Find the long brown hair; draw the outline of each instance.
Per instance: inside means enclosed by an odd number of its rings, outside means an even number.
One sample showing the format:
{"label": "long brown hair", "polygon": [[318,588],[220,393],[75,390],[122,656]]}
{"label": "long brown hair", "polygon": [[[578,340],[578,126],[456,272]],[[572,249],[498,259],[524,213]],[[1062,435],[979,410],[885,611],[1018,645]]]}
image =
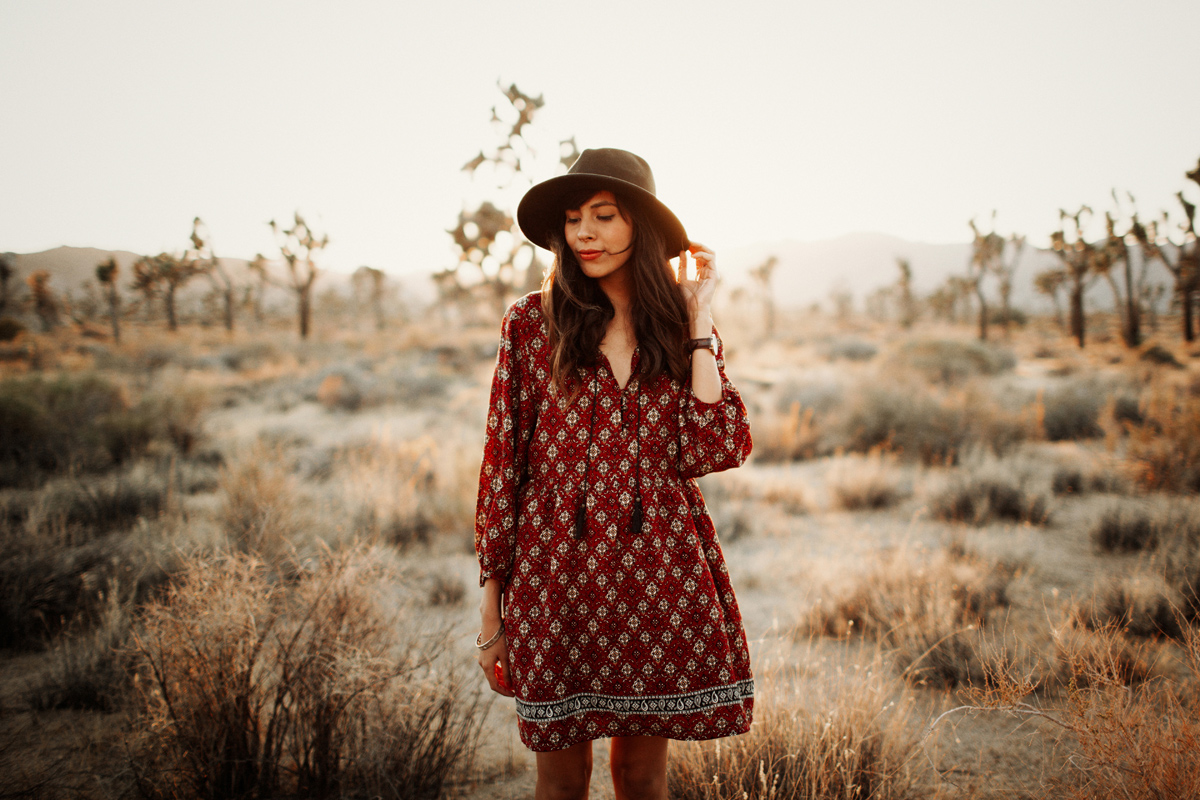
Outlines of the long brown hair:
{"label": "long brown hair", "polygon": [[[632,301],[631,311],[636,339],[641,350],[637,375],[643,383],[663,373],[680,382],[686,381],[690,368],[685,348],[688,331],[688,315],[686,303],[665,255],[665,242],[659,231],[634,207],[616,195],[618,209],[631,223],[634,232],[630,256],[623,268],[631,271]],[[551,352],[551,378],[555,389],[568,397],[578,392],[576,372],[578,367],[594,365],[608,322],[615,316],[615,310],[596,280],[587,277],[565,238],[562,224],[551,230],[551,245],[554,261],[542,288],[542,309],[547,322]],[[585,189],[565,197],[563,210],[580,208],[596,191]]]}

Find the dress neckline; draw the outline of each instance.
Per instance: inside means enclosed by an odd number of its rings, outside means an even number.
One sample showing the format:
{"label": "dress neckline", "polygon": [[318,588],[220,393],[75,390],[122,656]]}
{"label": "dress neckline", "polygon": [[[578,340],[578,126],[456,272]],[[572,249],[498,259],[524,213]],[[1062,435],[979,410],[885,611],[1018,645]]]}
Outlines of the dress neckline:
{"label": "dress neckline", "polygon": [[615,372],[612,367],[612,362],[604,352],[598,348],[599,355],[603,360],[608,374],[617,385],[619,392],[624,393],[629,386],[635,379],[640,357],[640,344],[635,347],[631,356],[630,371],[629,377],[624,385],[617,382]]}

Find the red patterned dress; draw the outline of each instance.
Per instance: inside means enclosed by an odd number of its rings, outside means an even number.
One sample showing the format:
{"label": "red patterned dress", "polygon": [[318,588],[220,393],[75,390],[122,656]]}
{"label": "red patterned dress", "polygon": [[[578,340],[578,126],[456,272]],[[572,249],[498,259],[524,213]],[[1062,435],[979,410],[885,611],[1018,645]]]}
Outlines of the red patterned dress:
{"label": "red patterned dress", "polygon": [[[483,581],[494,576],[503,582],[505,625],[521,740],[532,751],[561,750],[581,741],[614,736],[653,735],[688,741],[745,733],[752,722],[753,682],[744,630],[718,539],[694,478],[740,465],[751,451],[751,440],[744,404],[726,376],[720,347],[716,358],[723,386],[723,399],[711,404],[696,400],[690,386],[661,375],[642,384],[637,376],[639,352],[633,354],[633,375],[622,390],[601,353],[595,367],[579,370],[583,388],[571,402],[552,390],[549,345],[538,293],[517,300],[505,315],[491,396],[474,534]],[[639,495],[642,519],[639,531],[633,529]]]}

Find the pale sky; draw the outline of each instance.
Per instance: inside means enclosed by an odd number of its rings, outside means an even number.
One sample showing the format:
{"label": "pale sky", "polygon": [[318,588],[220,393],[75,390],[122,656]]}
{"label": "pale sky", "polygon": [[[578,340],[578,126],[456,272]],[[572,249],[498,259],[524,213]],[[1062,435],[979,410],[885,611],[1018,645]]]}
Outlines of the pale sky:
{"label": "pale sky", "polygon": [[839,2],[654,2],[341,1],[227,2],[0,0],[0,251],[33,252],[64,244],[149,252],[183,248],[196,214],[207,220],[220,255],[277,254],[266,222],[300,209],[332,236],[325,265],[347,271],[365,263],[395,272],[429,272],[455,261],[448,234],[464,204],[489,192],[459,170],[466,160],[497,143],[489,109],[500,101],[497,78],[547,100],[534,126],[550,163],[555,140],[574,135],[580,146],[619,146],[644,156],[654,168],[661,198],[679,215],[693,238],[721,250],[781,239],[817,240],[857,231],[876,231],[928,242],[964,241],[969,218],[997,212],[1000,232],[1020,231],[1044,246],[1060,207],[1108,207],[1111,188],[1134,192],[1144,215],[1178,208],[1173,196],[1200,155],[1200,111],[1195,32],[1200,29],[1200,3],[1190,0],[1112,1],[843,0]]}

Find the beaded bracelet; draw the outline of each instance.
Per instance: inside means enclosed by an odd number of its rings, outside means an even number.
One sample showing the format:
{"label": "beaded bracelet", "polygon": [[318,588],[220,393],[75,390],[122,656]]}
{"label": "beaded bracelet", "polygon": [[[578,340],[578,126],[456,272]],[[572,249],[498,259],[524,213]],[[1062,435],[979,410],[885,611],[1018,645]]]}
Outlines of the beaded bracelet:
{"label": "beaded bracelet", "polygon": [[478,636],[475,645],[481,650],[486,650],[493,646],[505,632],[505,627],[502,621],[496,633],[486,642],[481,643],[482,630]]}

